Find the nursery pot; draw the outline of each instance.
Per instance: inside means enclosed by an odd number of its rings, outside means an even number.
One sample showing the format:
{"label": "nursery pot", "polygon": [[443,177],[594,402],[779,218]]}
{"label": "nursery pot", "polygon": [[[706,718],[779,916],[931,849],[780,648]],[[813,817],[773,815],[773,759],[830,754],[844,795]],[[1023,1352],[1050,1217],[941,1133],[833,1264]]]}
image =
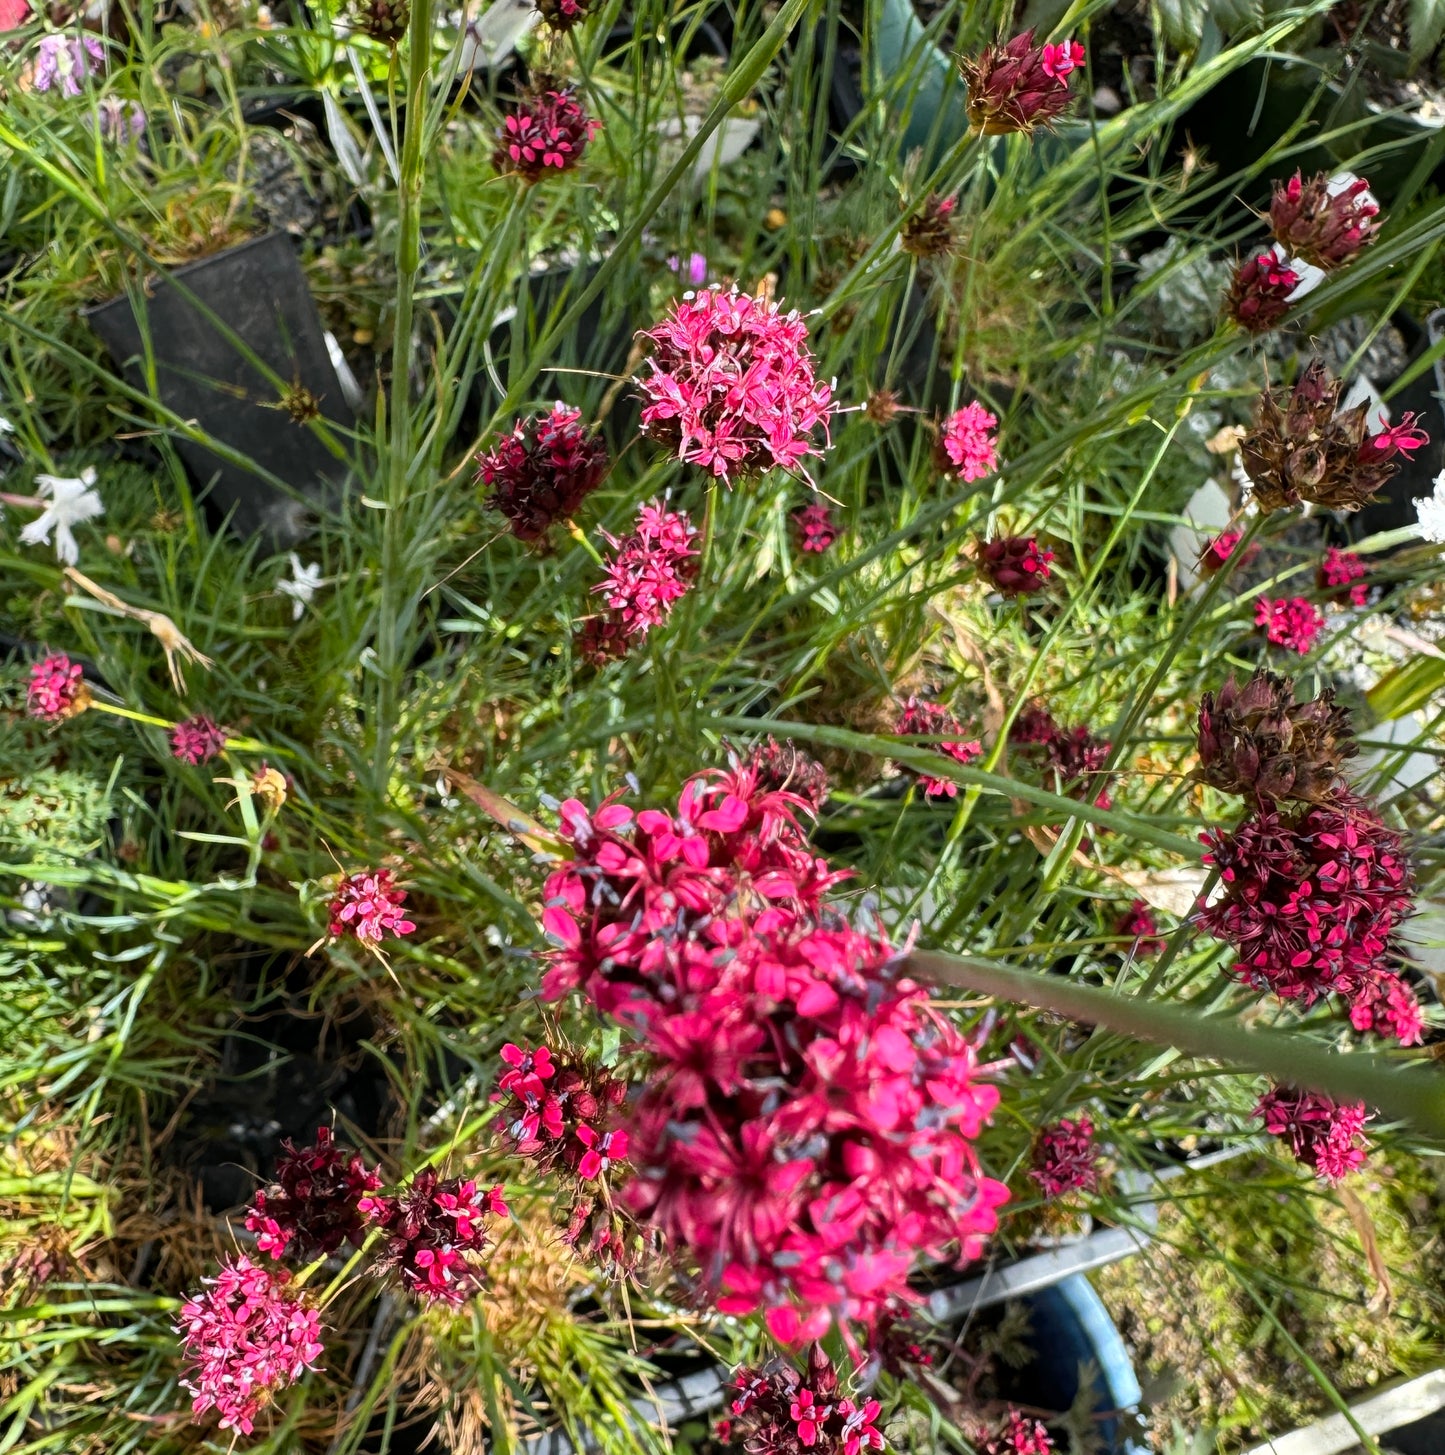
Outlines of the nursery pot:
{"label": "nursery pot", "polygon": [[[306,501],[318,502],[339,488],[348,468],[344,450],[306,423],[295,423],[280,403],[280,390],[257,362],[288,387],[302,385],[319,401],[319,413],[329,424],[346,429],[352,422],[310,292],[290,237],[276,232],[156,277],[142,308],[155,362],[159,402],[182,419],[194,420],[207,435],[242,458],[223,456],[187,438],[175,443],[195,482],[244,534],[263,532],[277,545],[293,544],[304,531]],[[86,311],[87,320],[133,383],[144,389],[145,333],[128,297],[124,296]]]}

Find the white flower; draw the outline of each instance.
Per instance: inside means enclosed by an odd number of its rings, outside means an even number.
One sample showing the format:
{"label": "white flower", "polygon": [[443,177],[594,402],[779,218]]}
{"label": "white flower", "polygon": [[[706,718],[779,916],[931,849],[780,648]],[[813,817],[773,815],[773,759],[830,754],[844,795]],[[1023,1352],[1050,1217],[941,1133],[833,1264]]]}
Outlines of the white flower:
{"label": "white flower", "polygon": [[90,520],[103,514],[103,504],[99,495],[93,488],[97,478],[97,471],[92,467],[85,469],[79,478],[64,478],[43,474],[37,475],[35,482],[37,496],[50,502],[39,517],[24,527],[19,536],[23,544],[48,543],[54,529],[57,559],[73,566],[78,560],[79,550],[71,528],[74,524]]}
{"label": "white flower", "polygon": [[294,551],[289,557],[294,579],[278,581],[276,592],[293,599],[293,620],[299,620],[306,606],[311,601],[322,582],[320,564],[303,565]]}
{"label": "white flower", "polygon": [[1433,480],[1434,490],[1432,496],[1415,498],[1413,502],[1416,509],[1420,534],[1425,541],[1437,544],[1445,544],[1445,470]]}

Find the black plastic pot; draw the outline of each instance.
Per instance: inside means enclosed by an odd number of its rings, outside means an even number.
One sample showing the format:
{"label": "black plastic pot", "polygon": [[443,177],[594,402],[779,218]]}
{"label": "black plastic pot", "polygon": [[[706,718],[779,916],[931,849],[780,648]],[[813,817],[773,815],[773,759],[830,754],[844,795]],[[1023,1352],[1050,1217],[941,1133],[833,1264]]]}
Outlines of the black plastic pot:
{"label": "black plastic pot", "polygon": [[[143,307],[155,361],[159,402],[182,419],[194,420],[208,436],[242,458],[229,458],[182,437],[175,443],[199,490],[245,534],[264,532],[277,545],[293,544],[304,532],[308,501],[318,503],[339,488],[348,470],[344,449],[329,447],[315,427],[294,422],[280,404],[280,389],[254,364],[251,355],[287,385],[300,384],[318,398],[321,416],[342,429],[352,424],[310,291],[289,236],[269,234],[157,278]],[[128,296],[86,311],[87,320],[133,383],[144,389],[145,335]]]}

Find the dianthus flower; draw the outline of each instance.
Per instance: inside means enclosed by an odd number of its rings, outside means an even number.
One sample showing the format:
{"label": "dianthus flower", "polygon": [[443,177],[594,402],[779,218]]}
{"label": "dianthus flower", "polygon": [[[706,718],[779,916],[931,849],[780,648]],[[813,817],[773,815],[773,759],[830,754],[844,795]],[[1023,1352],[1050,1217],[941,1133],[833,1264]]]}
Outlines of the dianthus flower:
{"label": "dianthus flower", "polygon": [[916,985],[898,977],[897,955],[877,925],[854,927],[824,897],[843,877],[810,851],[797,817],[807,803],[794,791],[764,788],[752,766],[734,761],[727,770],[697,774],[685,784],[674,811],[635,811],[613,798],[591,812],[574,799],[560,805],[561,834],[573,854],[546,882],[543,925],[555,944],[542,988],[549,1000],[579,988],[599,1010],[632,1028],[647,1066],[643,1093],[630,1109],[628,1158],[637,1174],[618,1198],[694,1268],[722,1311],[744,1315],[763,1307],[772,1334],[785,1344],[819,1336],[833,1319],[872,1325],[885,1309],[909,1298],[908,1274],[916,1258],[950,1250],[963,1259],[977,1256],[1007,1189],[980,1174],[972,1142],[998,1099],[995,1088],[977,1083],[972,1049]]}
{"label": "dianthus flower", "polygon": [[1365,580],[1367,566],[1359,555],[1336,547],[1327,547],[1317,572],[1317,583],[1321,590],[1334,590],[1336,599],[1357,606],[1365,606],[1369,593],[1369,587]]}
{"label": "dianthus flower", "polygon": [[982,1455],[1049,1455],[1056,1449],[1043,1422],[1023,1415],[1019,1410],[1010,1408],[1000,1431],[985,1444]]}
{"label": "dianthus flower", "polygon": [[196,766],[209,762],[224,749],[227,739],[226,732],[209,716],[200,714],[175,725],[170,734],[170,740],[173,756],[180,761]]}
{"label": "dianthus flower", "polygon": [[1326,688],[1314,700],[1295,702],[1293,680],[1259,669],[1241,689],[1231,677],[1218,694],[1204,693],[1198,717],[1198,778],[1212,787],[1266,804],[1287,798],[1317,803],[1333,795],[1342,782],[1343,764],[1358,753],[1347,709],[1335,703],[1333,689]]}
{"label": "dianthus flower", "polygon": [[1050,578],[1054,552],[1031,537],[1001,536],[979,544],[976,557],[979,569],[995,590],[1010,598],[1034,593],[1042,589]]}
{"label": "dianthus flower", "polygon": [[987,135],[1026,132],[1051,124],[1066,110],[1072,100],[1067,77],[1085,63],[1084,47],[1073,41],[1035,47],[1032,29],[1003,44],[990,45],[977,57],[960,59],[960,67],[967,86],[967,111],[972,127]]}
{"label": "dianthus flower", "polygon": [[833,409],[830,384],[816,380],[805,321],[798,313],[732,289],[711,288],[682,296],[659,324],[639,335],[651,344],[647,374],[637,384],[645,400],[641,415],[642,432],[666,445],[680,461],[700,466],[730,485],[734,476],[754,476],[774,467],[803,473],[804,459],[821,454],[813,439],[820,426],[826,432]]}
{"label": "dianthus flower", "polygon": [[[911,696],[904,706],[895,730],[899,736],[924,735],[933,736],[964,732],[960,720],[944,705]],[[981,741],[959,739],[944,740],[930,745],[935,751],[945,755],[964,765],[982,756]],[[920,773],[919,780],[926,797],[944,796],[952,798],[957,796],[957,784],[950,779]]]}
{"label": "dianthus flower", "polygon": [[[1198,563],[1199,573],[1210,578],[1231,559],[1243,538],[1243,533],[1239,531],[1225,531],[1208,543],[1202,550]],[[1259,542],[1252,542],[1237,563],[1238,568],[1248,566],[1258,555],[1261,548]]]}
{"label": "dianthus flower", "polygon": [[952,413],[943,421],[935,448],[935,464],[945,474],[956,475],[966,482],[984,477],[997,468],[996,440],[997,417],[975,401]]}
{"label": "dianthus flower", "polygon": [[747,766],[761,792],[788,791],[802,799],[807,812],[817,814],[829,792],[828,774],[824,765],[788,740],[780,742],[771,735],[753,747],[747,758]]}
{"label": "dianthus flower", "polygon": [[506,518],[516,538],[529,542],[543,539],[554,524],[573,515],[584,499],[600,485],[608,466],[607,450],[601,439],[580,424],[580,410],[557,403],[550,413],[521,420],[492,450],[477,456],[477,482],[490,488],[486,503]]}
{"label": "dianthus flower", "polygon": [[323,1353],[319,1312],[304,1305],[299,1295],[286,1287],[290,1276],[283,1270],[266,1270],[243,1256],[227,1260],[214,1278],[204,1280],[206,1289],[186,1300],[176,1319],[186,1357],[193,1367],[182,1384],[192,1395],[192,1412],[198,1417],[213,1409],[220,1415],[219,1426],[247,1436],[253,1432],[255,1419],[276,1393],[298,1381]]}
{"label": "dianthus flower", "polygon": [[587,16],[593,0],[536,0],[536,7],[544,23],[556,32],[567,32]]}
{"label": "dianthus flower", "polygon": [[1135,899],[1117,924],[1116,933],[1131,940],[1133,952],[1137,955],[1152,955],[1160,953],[1166,948],[1167,942],[1160,933],[1158,924],[1149,905],[1143,899]]}
{"label": "dianthus flower", "polygon": [[1255,603],[1255,625],[1271,644],[1287,648],[1302,656],[1308,655],[1327,622],[1323,611],[1305,597],[1271,598],[1261,596]]}
{"label": "dianthus flower", "polygon": [[1368,1148],[1362,1133],[1368,1114],[1364,1103],[1337,1103],[1322,1093],[1276,1087],[1262,1097],[1253,1114],[1263,1122],[1267,1131],[1285,1142],[1298,1161],[1312,1169],[1323,1182],[1336,1183],[1365,1162]]}
{"label": "dianthus flower", "polygon": [[612,620],[625,640],[632,644],[643,639],[651,628],[662,623],[691,586],[696,573],[698,552],[692,545],[698,533],[686,513],[669,511],[661,501],[640,506],[633,534],[620,540],[604,531],[600,532],[615,553],[607,563],[607,577],[593,589],[602,594]]}
{"label": "dianthus flower", "polygon": [[55,653],[31,665],[26,707],[28,715],[55,724],[88,709],[91,700],[89,690],[83,679],[83,668],[63,653]]}
{"label": "dianthus flower", "polygon": [[[612,1133],[605,1125],[626,1099],[626,1084],[584,1057],[553,1052],[545,1045],[530,1051],[509,1043],[500,1052],[507,1069],[500,1075],[495,1099],[506,1100],[503,1124],[516,1152],[548,1170],[559,1164],[585,1181],[597,1177],[602,1144]],[[607,1141],[608,1154],[619,1161],[626,1151]]]}
{"label": "dianthus flower", "polygon": [[441,1179],[434,1169],[425,1168],[417,1172],[406,1189],[397,1196],[366,1196],[357,1204],[362,1214],[385,1231],[386,1239],[373,1265],[378,1272],[398,1271],[404,1289],[425,1301],[459,1305],[483,1284],[480,1255],[486,1244],[485,1224],[489,1218],[508,1214],[500,1185],[481,1191],[473,1180]]}
{"label": "dianthus flower", "polygon": [[797,531],[799,548],[804,552],[815,553],[825,553],[835,542],[839,534],[839,526],[828,504],[822,501],[817,501],[793,512],[792,519]]}
{"label": "dianthus flower", "polygon": [[[1401,838],[1364,801],[1339,791],[1332,799],[1289,816],[1273,810],[1258,810],[1231,832],[1209,831],[1202,838],[1209,850],[1204,862],[1220,869],[1221,897],[1197,913],[1205,931],[1231,944],[1238,957],[1232,973],[1245,983],[1308,1007],[1327,994],[1338,994],[1350,1007],[1359,1002],[1373,1029],[1379,989],[1395,985],[1393,935],[1412,909],[1413,877]],[[1385,1019],[1406,1029],[1419,1023],[1402,1008]]]}
{"label": "dianthus flower", "polygon": [[1421,1005],[1412,989],[1396,972],[1384,971],[1367,980],[1350,994],[1349,1017],[1353,1028],[1363,1033],[1370,1032],[1391,1038],[1406,1046],[1419,1044],[1423,1038],[1424,1021]]}
{"label": "dianthus flower", "polygon": [[379,1172],[366,1168],[359,1154],[335,1143],[328,1127],[317,1129],[315,1143],[298,1149],[290,1139],[284,1140],[273,1185],[257,1192],[245,1219],[245,1227],[257,1235],[257,1248],[277,1260],[289,1252],[303,1259],[333,1253],[345,1241],[358,1248],[365,1238],[359,1199],[382,1186]]}
{"label": "dianthus flower", "polygon": [[899,240],[901,248],[912,256],[925,259],[942,256],[952,251],[956,244],[956,222],[954,216],[957,205],[956,198],[940,198],[930,193],[905,220],[900,231]]}
{"label": "dianthus flower", "polygon": [[1301,276],[1272,250],[1249,258],[1237,265],[1225,301],[1225,311],[1234,322],[1249,332],[1264,332],[1276,326],[1289,310],[1291,298],[1302,281]]}
{"label": "dianthus flower", "polygon": [[1396,472],[1395,456],[1408,455],[1428,442],[1428,436],[1415,425],[1416,415],[1406,414],[1399,424],[1372,434],[1368,429],[1366,403],[1337,413],[1342,384],[1319,359],[1312,360],[1290,391],[1264,389],[1258,401],[1255,424],[1240,443],[1240,462],[1251,483],[1252,496],[1260,510],[1267,513],[1308,501],[1324,508],[1351,512],[1370,502]]}
{"label": "dianthus flower", "polygon": [[1322,172],[1306,182],[1298,170],[1287,182],[1275,184],[1269,214],[1273,235],[1286,251],[1327,272],[1347,263],[1374,240],[1379,230],[1379,207],[1369,189],[1368,181],[1348,173],[1334,178]]}
{"label": "dianthus flower", "polygon": [[1081,1117],[1075,1120],[1066,1118],[1041,1129],[1035,1139],[1033,1149],[1033,1163],[1028,1176],[1038,1184],[1045,1198],[1055,1199],[1074,1191],[1095,1189],[1097,1182],[1097,1152],[1094,1142],[1094,1128],[1089,1118]]}
{"label": "dianthus flower", "polygon": [[387,935],[401,937],[412,933],[416,927],[402,912],[407,893],[394,885],[391,871],[381,867],[344,876],[329,905],[329,934],[334,940],[349,934],[368,947],[378,947]]}
{"label": "dianthus flower", "polygon": [[58,84],[62,95],[73,97],[80,95],[84,82],[94,73],[103,72],[105,64],[104,47],[99,38],[84,30],[72,35],[50,33],[43,35],[37,43],[31,84],[36,92],[48,91]]}
{"label": "dianthus flower", "polygon": [[718,1423],[719,1439],[741,1443],[746,1450],[763,1455],[804,1455],[805,1450],[821,1455],[859,1455],[863,1450],[883,1448],[883,1437],[875,1424],[882,1408],[877,1400],[856,1400],[841,1394],[838,1373],[824,1350],[816,1343],[809,1348],[806,1374],[780,1361],[760,1371],[741,1366],[734,1374],[730,1417]]}
{"label": "dianthus flower", "polygon": [[[1045,708],[1033,706],[1023,710],[1016,719],[1009,733],[1009,744],[1027,750],[1041,749],[1045,765],[1055,773],[1061,786],[1066,787],[1082,783],[1101,770],[1108,759],[1112,746],[1110,742],[1097,738],[1083,724],[1064,729]],[[1108,792],[1101,792],[1096,799],[1098,806],[1109,807]]]}
{"label": "dianthus flower", "polygon": [[518,173],[531,182],[539,181],[551,169],[560,172],[578,165],[589,142],[603,123],[588,117],[572,86],[553,87],[544,80],[533,90],[520,97],[514,109],[506,113],[494,155],[494,163],[500,171]]}

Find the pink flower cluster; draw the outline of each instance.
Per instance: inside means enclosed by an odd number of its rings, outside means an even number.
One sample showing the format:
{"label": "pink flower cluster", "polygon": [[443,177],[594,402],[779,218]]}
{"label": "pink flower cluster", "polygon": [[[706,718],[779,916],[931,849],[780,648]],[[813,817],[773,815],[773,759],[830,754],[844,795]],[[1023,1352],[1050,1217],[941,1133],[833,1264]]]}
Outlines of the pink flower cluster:
{"label": "pink flower cluster", "polygon": [[1327,622],[1323,611],[1304,597],[1270,599],[1262,596],[1255,603],[1255,625],[1271,644],[1287,648],[1302,656],[1310,652]]}
{"label": "pink flower cluster", "polygon": [[[1201,553],[1198,565],[1199,572],[1207,577],[1212,576],[1233,556],[1243,537],[1243,531],[1225,531],[1208,543]],[[1261,548],[1259,542],[1252,542],[1236,565],[1242,567],[1248,566],[1258,555]]]}
{"label": "pink flower cluster", "polygon": [[549,1000],[580,988],[599,1010],[633,1028],[648,1063],[645,1089],[631,1111],[629,1156],[637,1175],[620,1196],[678,1254],[688,1256],[722,1311],[743,1315],[763,1307],[773,1335],[786,1344],[820,1335],[834,1318],[873,1327],[884,1312],[910,1298],[907,1274],[918,1256],[976,1257],[1008,1191],[979,1172],[973,1141],[998,1099],[995,1088],[976,1082],[974,1052],[917,986],[897,977],[896,954],[877,927],[856,928],[827,905],[824,895],[844,877],[811,853],[796,817],[804,801],[788,791],[763,789],[751,766],[737,762],[687,780],[674,811],[634,810],[611,798],[592,813],[574,799],[561,805],[561,833],[574,855],[547,880],[543,925],[555,944],[542,988]]}
{"label": "pink flower cluster", "polygon": [[1301,283],[1301,276],[1273,249],[1248,259],[1237,265],[1225,303],[1225,311],[1241,328],[1257,334],[1275,327],[1289,310],[1291,296]]}
{"label": "pink flower cluster", "polygon": [[1322,1181],[1336,1183],[1365,1162],[1368,1148],[1362,1131],[1368,1116],[1364,1103],[1337,1103],[1322,1093],[1275,1087],[1260,1100],[1253,1115],[1263,1121],[1266,1131],[1284,1141],[1298,1161],[1312,1169]]}
{"label": "pink flower cluster", "polygon": [[415,1174],[408,1187],[397,1196],[366,1196],[357,1204],[362,1215],[385,1231],[386,1240],[374,1266],[377,1272],[397,1271],[406,1290],[424,1301],[458,1305],[482,1286],[480,1255],[487,1242],[485,1226],[489,1218],[508,1214],[500,1185],[483,1192],[472,1179],[441,1179],[435,1170],[426,1167]]}
{"label": "pink flower cluster", "polygon": [[518,1154],[549,1168],[559,1163],[583,1181],[593,1181],[627,1156],[627,1131],[604,1125],[626,1099],[626,1083],[580,1058],[565,1056],[556,1061],[547,1045],[528,1051],[510,1042],[502,1048],[501,1057],[506,1066],[498,1081],[498,1098],[507,1100],[505,1130]]}
{"label": "pink flower cluster", "polygon": [[318,1128],[315,1143],[299,1149],[289,1139],[283,1142],[273,1185],[257,1192],[245,1219],[245,1227],[257,1235],[257,1248],[276,1260],[290,1253],[303,1259],[334,1252],[345,1241],[358,1248],[365,1238],[359,1199],[383,1185],[378,1171],[366,1168],[359,1154],[336,1144],[329,1128]]}
{"label": "pink flower cluster", "polygon": [[1366,567],[1362,558],[1357,554],[1334,547],[1328,547],[1318,569],[1318,584],[1321,589],[1335,591],[1338,599],[1343,599],[1356,606],[1365,605],[1369,595],[1369,587],[1365,580]]}
{"label": "pink flower cluster", "polygon": [[1056,1448],[1043,1422],[1024,1415],[1012,1407],[1007,1413],[1003,1428],[983,1446],[983,1455],[1050,1455]]}
{"label": "pink flower cluster", "polygon": [[1291,815],[1257,808],[1233,832],[1205,832],[1206,862],[1219,868],[1223,895],[1197,915],[1205,931],[1231,944],[1239,955],[1233,973],[1247,984],[1308,1006],[1327,994],[1339,995],[1347,1004],[1357,1029],[1386,1030],[1406,1045],[1420,1040],[1423,1019],[1416,999],[1394,971],[1392,937],[1412,908],[1413,877],[1400,837],[1362,800],[1341,791],[1325,802]]}
{"label": "pink flower cluster", "polygon": [[59,722],[83,709],[88,702],[88,693],[83,680],[83,668],[63,653],[55,653],[31,665],[26,707],[29,716],[52,722]]}
{"label": "pink flower cluster", "polygon": [[1136,955],[1151,955],[1160,953],[1165,949],[1167,942],[1160,934],[1158,924],[1150,907],[1143,899],[1135,899],[1117,924],[1116,933],[1133,941],[1132,950]]}
{"label": "pink flower cluster", "polygon": [[826,552],[835,542],[841,530],[829,505],[823,501],[816,501],[792,513],[792,518],[797,531],[800,549],[805,552],[816,553]]}
{"label": "pink flower cluster", "polygon": [[1050,578],[1054,552],[1031,537],[1001,536],[978,544],[977,559],[980,572],[999,593],[1010,598],[1031,594],[1042,589]]}
{"label": "pink flower cluster", "polygon": [[701,466],[730,485],[734,476],[752,476],[774,467],[802,473],[805,458],[821,454],[813,439],[820,426],[826,432],[833,409],[830,384],[817,380],[804,319],[795,311],[783,314],[778,306],[737,290],[713,288],[683,295],[659,324],[639,336],[650,341],[649,374],[638,383],[646,401],[641,413],[642,431],[668,446],[681,461]]}
{"label": "pink flower cluster", "polygon": [[560,172],[576,166],[602,122],[588,117],[571,85],[554,89],[544,84],[520,98],[515,107],[505,115],[493,159],[498,170],[518,173],[531,182],[539,181],[551,168]]}
{"label": "pink flower cluster", "polygon": [[528,542],[543,539],[554,524],[573,515],[584,499],[600,485],[609,464],[604,442],[580,423],[580,411],[558,402],[549,413],[522,420],[488,452],[477,456],[478,482],[489,488],[487,504],[506,518],[515,537]]}
{"label": "pink flower cluster", "polygon": [[177,760],[196,766],[212,761],[224,748],[227,740],[227,733],[209,716],[200,714],[175,725],[170,735],[172,754]]}
{"label": "pink flower cluster", "polygon": [[669,511],[661,501],[644,503],[639,509],[633,534],[619,540],[605,531],[600,532],[613,550],[604,579],[593,589],[602,594],[608,610],[605,616],[590,618],[584,625],[581,650],[594,661],[620,656],[668,618],[678,600],[690,589],[696,574],[699,553],[693,544],[698,533],[686,513]]}
{"label": "pink flower cluster", "polygon": [[817,1343],[810,1347],[806,1375],[784,1364],[762,1371],[741,1367],[735,1372],[731,1417],[718,1422],[717,1431],[720,1440],[741,1443],[746,1450],[764,1455],[802,1455],[805,1450],[821,1455],[859,1455],[867,1449],[882,1449],[884,1442],[876,1423],[882,1408],[876,1399],[857,1400],[841,1394],[838,1374],[830,1358]]}
{"label": "pink flower cluster", "polygon": [[1033,1164],[1028,1175],[1040,1188],[1045,1198],[1054,1199],[1075,1191],[1095,1189],[1097,1182],[1097,1152],[1094,1141],[1094,1128],[1089,1117],[1065,1118],[1039,1130],[1033,1148]]}
{"label": "pink flower cluster", "polygon": [[943,473],[956,476],[966,482],[985,477],[997,468],[996,435],[997,417],[975,401],[947,416],[942,425],[935,450],[935,463]]}
{"label": "pink flower cluster", "polygon": [[1003,43],[989,46],[977,57],[960,57],[960,65],[967,87],[966,110],[972,125],[986,135],[997,135],[1051,125],[1071,103],[1068,77],[1086,61],[1083,45],[1072,41],[1036,46],[1032,29]]}
{"label": "pink flower cluster", "polygon": [[[943,704],[911,696],[905,705],[894,731],[900,736],[934,736],[963,733],[963,727],[958,718]],[[929,745],[964,766],[982,756],[983,750],[980,740],[964,740],[960,737]],[[920,774],[919,780],[926,797],[944,796],[952,798],[957,796],[957,784],[950,779]]]}
{"label": "pink flower cluster", "polygon": [[299,1380],[323,1353],[319,1313],[287,1287],[289,1276],[284,1270],[266,1270],[243,1256],[227,1260],[201,1293],[187,1299],[176,1319],[186,1357],[194,1366],[182,1384],[193,1395],[192,1410],[197,1417],[215,1409],[220,1416],[219,1427],[250,1435],[256,1418],[275,1393]]}
{"label": "pink flower cluster", "polygon": [[350,935],[368,948],[377,948],[387,935],[401,937],[414,932],[416,925],[404,917],[403,906],[407,897],[406,892],[394,885],[392,871],[383,868],[352,873],[343,878],[328,907],[330,936],[335,939]]}

